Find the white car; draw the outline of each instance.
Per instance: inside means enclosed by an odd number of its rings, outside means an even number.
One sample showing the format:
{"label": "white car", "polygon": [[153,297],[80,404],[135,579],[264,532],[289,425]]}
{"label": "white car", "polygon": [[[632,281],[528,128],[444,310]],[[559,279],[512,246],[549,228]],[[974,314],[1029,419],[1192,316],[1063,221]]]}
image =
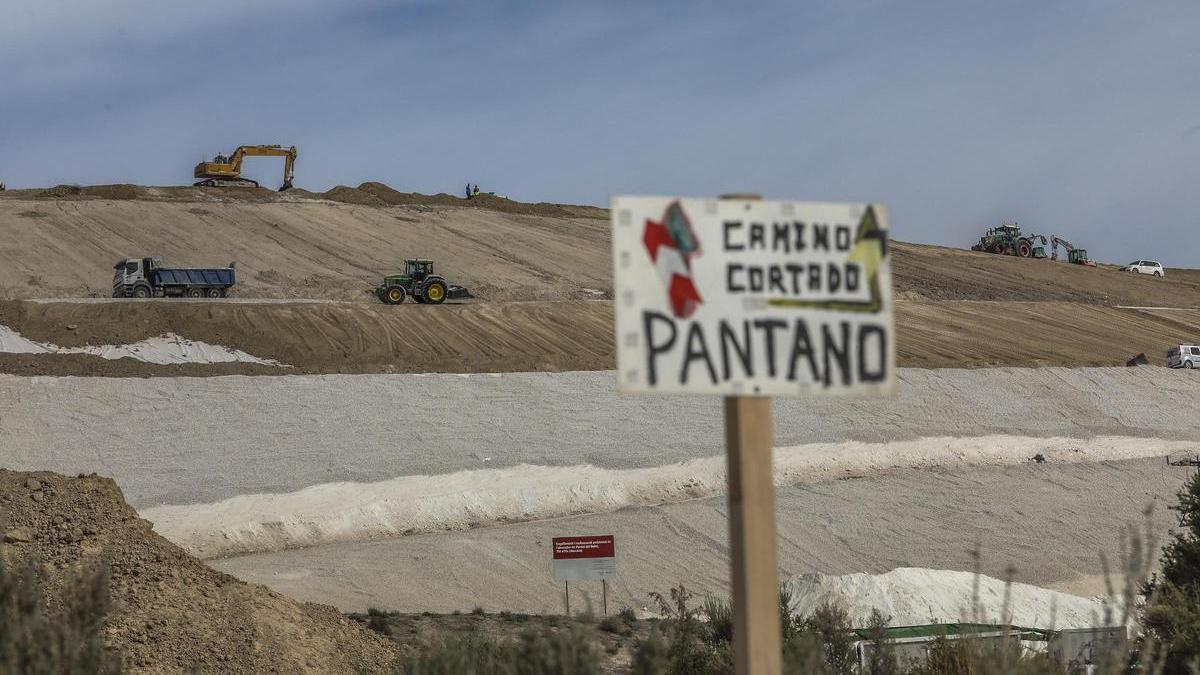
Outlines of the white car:
{"label": "white car", "polygon": [[1170,368],[1182,368],[1191,369],[1200,367],[1200,346],[1180,344],[1169,348],[1167,355],[1167,366]]}
{"label": "white car", "polygon": [[1165,277],[1165,270],[1159,262],[1147,260],[1139,260],[1132,262],[1121,268],[1121,271],[1151,275],[1158,278]]}

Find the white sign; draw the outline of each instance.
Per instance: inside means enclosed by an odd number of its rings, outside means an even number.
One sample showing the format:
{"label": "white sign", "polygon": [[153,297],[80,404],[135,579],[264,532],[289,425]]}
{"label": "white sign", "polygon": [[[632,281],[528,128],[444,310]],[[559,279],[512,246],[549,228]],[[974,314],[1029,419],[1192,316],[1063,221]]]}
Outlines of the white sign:
{"label": "white sign", "polygon": [[880,205],[620,196],[612,200],[616,328],[619,389],[629,392],[685,392],[729,395],[884,394],[893,391],[895,354],[887,211]]}
{"label": "white sign", "polygon": [[613,535],[597,535],[591,536],[557,537],[552,539],[553,570],[554,578],[559,581],[569,581],[611,579],[616,577],[615,541]]}

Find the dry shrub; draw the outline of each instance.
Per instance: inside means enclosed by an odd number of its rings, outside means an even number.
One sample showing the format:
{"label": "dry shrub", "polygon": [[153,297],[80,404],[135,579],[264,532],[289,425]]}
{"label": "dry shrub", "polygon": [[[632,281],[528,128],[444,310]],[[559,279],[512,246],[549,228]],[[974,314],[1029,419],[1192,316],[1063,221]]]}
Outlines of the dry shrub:
{"label": "dry shrub", "polygon": [[15,567],[7,564],[4,550],[0,550],[0,673],[53,674],[120,673],[122,669],[120,654],[104,646],[103,631],[110,606],[108,587],[109,573],[106,565],[81,566],[65,581],[60,597],[50,599],[58,611],[48,612],[38,574],[38,562],[31,557]]}

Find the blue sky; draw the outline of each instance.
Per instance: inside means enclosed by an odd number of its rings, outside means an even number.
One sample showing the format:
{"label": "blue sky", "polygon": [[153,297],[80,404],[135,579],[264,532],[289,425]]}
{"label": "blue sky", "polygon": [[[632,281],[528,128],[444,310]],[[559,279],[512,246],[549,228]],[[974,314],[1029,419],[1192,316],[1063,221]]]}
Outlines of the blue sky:
{"label": "blue sky", "polygon": [[[1061,234],[1110,261],[1154,256],[1171,265],[1200,267],[1200,222],[1191,203],[1200,178],[1200,2],[949,2],[412,2],[372,0],[91,0],[0,0],[5,21],[0,27],[0,176],[12,187],[78,183],[187,184],[196,161],[244,142],[298,145],[297,185],[314,190],[378,179],[402,190],[457,193],[468,180],[517,199],[602,204],[616,193],[705,195],[750,190],[774,198],[875,201],[890,205],[897,239],[966,246],[987,226],[1012,219],[1035,231]],[[249,173],[274,187],[281,171],[278,160],[258,159]]]}

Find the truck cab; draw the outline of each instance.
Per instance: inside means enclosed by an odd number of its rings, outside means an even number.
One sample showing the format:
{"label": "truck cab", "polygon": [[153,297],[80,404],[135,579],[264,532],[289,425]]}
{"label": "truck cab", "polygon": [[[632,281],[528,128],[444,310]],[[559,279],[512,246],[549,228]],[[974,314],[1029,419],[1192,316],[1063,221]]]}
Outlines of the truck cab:
{"label": "truck cab", "polygon": [[150,280],[151,272],[156,268],[161,266],[161,259],[153,257],[125,259],[117,262],[114,266],[114,273],[112,287],[114,297],[129,297],[148,298],[154,295]]}

